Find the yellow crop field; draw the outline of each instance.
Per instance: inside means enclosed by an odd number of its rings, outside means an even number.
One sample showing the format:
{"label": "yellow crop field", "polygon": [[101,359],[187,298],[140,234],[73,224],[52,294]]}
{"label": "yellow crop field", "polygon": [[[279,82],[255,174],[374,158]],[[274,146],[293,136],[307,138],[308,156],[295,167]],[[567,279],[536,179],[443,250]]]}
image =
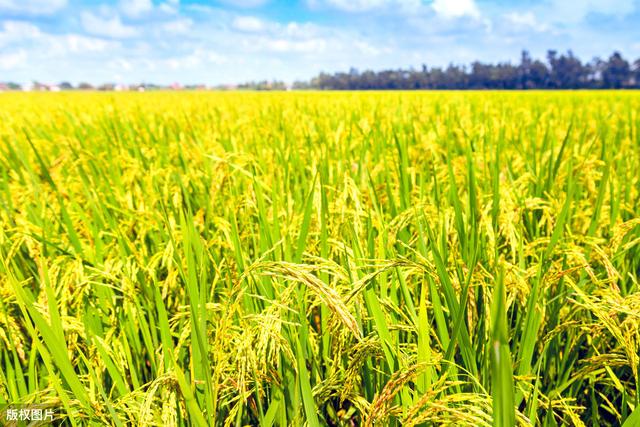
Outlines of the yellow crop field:
{"label": "yellow crop field", "polygon": [[18,404],[44,407],[61,425],[168,426],[304,426],[512,426],[640,426],[640,96],[636,91],[534,92],[196,92],[0,94],[0,407]]}

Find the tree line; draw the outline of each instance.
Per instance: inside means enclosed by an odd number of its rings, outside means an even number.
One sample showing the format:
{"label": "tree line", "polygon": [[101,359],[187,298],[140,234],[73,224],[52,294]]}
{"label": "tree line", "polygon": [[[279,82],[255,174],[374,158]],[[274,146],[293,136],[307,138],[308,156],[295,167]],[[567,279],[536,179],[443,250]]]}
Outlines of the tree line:
{"label": "tree line", "polygon": [[353,67],[349,72],[321,73],[307,82],[296,82],[293,87],[297,89],[362,90],[375,89],[401,89],[405,90],[420,89],[607,89],[640,88],[640,58],[632,64],[616,51],[606,61],[596,58],[589,62],[584,63],[570,51],[560,55],[556,50],[549,50],[545,61],[532,58],[528,51],[523,51],[519,64],[515,65],[508,62],[494,64],[475,61],[468,66],[450,65],[446,68],[422,66],[421,70],[405,69],[360,72]]}
{"label": "tree line", "polygon": [[281,81],[257,81],[234,85],[207,86],[203,85],[170,86],[145,83],[133,85],[119,85],[108,83],[96,86],[86,83],[81,83],[75,86],[68,82],[63,82],[57,85],[46,85],[36,82],[24,87],[14,82],[0,83],[0,90],[84,90],[201,90],[206,89],[229,90],[272,90],[303,89],[345,90],[480,89],[627,89],[640,88],[640,58],[631,63],[618,52],[612,53],[606,61],[596,57],[589,62],[584,63],[570,51],[560,54],[554,50],[548,50],[546,60],[534,59],[526,50],[522,52],[519,64],[504,62],[495,64],[476,61],[468,65],[451,64],[446,67],[429,67],[423,64],[421,69],[393,69],[378,71],[369,70],[361,72],[353,67],[349,72],[321,73],[308,81],[298,81],[291,85]]}

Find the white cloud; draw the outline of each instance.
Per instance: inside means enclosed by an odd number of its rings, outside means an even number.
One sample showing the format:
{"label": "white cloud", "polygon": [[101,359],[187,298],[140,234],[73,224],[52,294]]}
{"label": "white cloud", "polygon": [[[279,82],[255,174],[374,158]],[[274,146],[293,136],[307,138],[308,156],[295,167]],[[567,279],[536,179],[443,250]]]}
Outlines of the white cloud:
{"label": "white cloud", "polygon": [[539,21],[533,12],[529,11],[525,12],[513,12],[507,13],[503,16],[509,24],[513,27],[520,29],[531,30],[539,32],[545,32],[550,30],[552,28],[547,24],[543,23]]}
{"label": "white cloud", "polygon": [[67,0],[0,0],[0,12],[4,12],[21,14],[22,13],[30,15],[51,15],[65,8],[67,4]]}
{"label": "white cloud", "polygon": [[175,34],[181,34],[188,33],[192,28],[194,23],[191,19],[187,18],[181,18],[176,20],[164,23],[161,27],[164,32]]}
{"label": "white cloud", "polygon": [[97,38],[74,34],[67,34],[69,35],[57,36],[49,36],[58,40],[62,44],[64,49],[69,52],[74,53],[103,52],[112,49],[118,45],[117,43]]}
{"label": "white cloud", "polygon": [[480,16],[479,9],[473,0],[433,0],[432,7],[436,13],[446,18],[457,18],[465,16],[468,16],[476,18]]}
{"label": "white cloud", "polygon": [[258,45],[266,50],[277,53],[321,53],[326,50],[327,45],[327,41],[321,38],[317,38],[306,40],[292,40],[281,38],[266,38],[259,40]]}
{"label": "white cloud", "polygon": [[551,19],[559,22],[570,23],[574,23],[582,21],[585,17],[592,13],[621,17],[631,13],[635,10],[634,0],[618,0],[614,1],[608,0],[575,0],[571,1],[563,0],[551,0],[546,7],[541,8],[540,14],[543,13]]}
{"label": "white cloud", "polygon": [[366,12],[383,9],[397,9],[401,11],[415,11],[419,9],[422,4],[421,0],[307,0],[307,4],[313,8],[321,6],[326,6],[348,12],[357,13]]}
{"label": "white cloud", "polygon": [[239,16],[234,19],[232,23],[232,27],[237,30],[245,32],[260,32],[265,30],[266,26],[264,22],[258,18],[251,16]]}
{"label": "white cloud", "polygon": [[515,29],[524,30],[531,30],[537,32],[559,32],[562,28],[565,32],[575,30],[576,26],[581,23],[590,15],[594,14],[622,18],[632,13],[635,9],[634,0],[619,0],[615,1],[605,0],[576,0],[572,1],[560,0],[548,0],[535,6],[528,10],[514,11],[503,14],[503,18]]}
{"label": "white cloud", "polygon": [[[158,11],[166,15],[175,15],[179,12],[180,4],[180,0],[167,0],[155,6],[153,0],[120,0],[117,8],[125,17],[136,19],[154,14]],[[110,10],[107,5],[106,10]]]}
{"label": "white cloud", "polygon": [[0,54],[0,69],[8,70],[16,68],[25,65],[28,57],[27,52],[23,49],[18,50],[18,51]]}
{"label": "white cloud", "polygon": [[128,61],[122,58],[117,58],[108,62],[107,66],[112,69],[125,71],[129,71],[133,69],[133,65]]}
{"label": "white cloud", "polygon": [[284,26],[283,33],[290,37],[304,38],[308,37],[312,37],[324,31],[322,28],[315,24],[310,23],[290,22]]}
{"label": "white cloud", "polygon": [[[275,63],[287,57],[292,57],[281,63],[303,59],[316,65],[329,60],[333,62],[339,57],[343,61],[351,61],[351,65],[361,65],[360,61],[364,58],[370,59],[390,52],[389,44],[380,40],[372,40],[360,35],[358,31],[321,25],[310,22],[288,22],[284,23],[266,20],[250,16],[237,16],[232,22],[231,28],[237,32],[225,35],[233,40],[235,52],[231,55],[229,61],[235,63],[246,60],[253,61],[262,61],[266,67],[275,67]],[[325,68],[330,69],[337,68],[338,64]]]}
{"label": "white cloud", "polygon": [[139,17],[152,11],[153,9],[153,4],[151,0],[120,0],[119,8],[125,16],[132,17]]}
{"label": "white cloud", "polygon": [[32,24],[21,21],[4,21],[0,27],[0,48],[8,46],[17,45],[27,46],[31,49],[39,52],[39,55],[52,56],[69,53],[78,53],[99,52],[106,51],[115,47],[117,43],[103,39],[76,34],[51,34],[43,33],[39,28]]}
{"label": "white cloud", "polygon": [[32,24],[21,21],[4,21],[0,31],[0,47],[2,47],[23,41],[35,38],[41,35],[39,28]]}
{"label": "white cloud", "polygon": [[352,12],[357,12],[368,11],[374,9],[379,8],[388,4],[390,2],[387,0],[327,0],[328,4],[339,9]]}
{"label": "white cloud", "polygon": [[158,9],[165,13],[171,14],[175,14],[179,11],[180,4],[179,0],[167,0],[166,2],[162,3],[158,6]]}
{"label": "white cloud", "polygon": [[83,27],[88,33],[101,36],[113,38],[128,38],[138,35],[138,29],[132,26],[124,24],[118,15],[107,18],[97,16],[89,12],[83,12],[81,15],[81,20]]}
{"label": "white cloud", "polygon": [[[8,21],[0,23],[0,68],[16,74],[15,80],[27,81],[32,79],[45,80],[50,80],[57,71],[61,81],[67,79],[67,73],[72,72],[69,67],[60,67],[60,63],[79,63],[75,61],[90,61],[104,56],[104,52],[113,52],[122,47],[118,42],[79,34],[51,34],[44,32],[32,24],[20,21]],[[53,64],[54,74],[41,72],[45,64]],[[34,63],[36,57],[38,62]]]}
{"label": "white cloud", "polygon": [[219,0],[219,2],[227,5],[242,8],[250,8],[262,6],[269,2],[269,0]]}
{"label": "white cloud", "polygon": [[385,47],[377,47],[372,45],[366,41],[356,40],[353,44],[356,49],[363,54],[369,56],[377,56],[383,53],[389,53],[389,49]]}
{"label": "white cloud", "polygon": [[175,57],[164,60],[161,65],[168,67],[173,70],[186,69],[193,69],[201,65],[208,64],[222,64],[226,62],[226,58],[224,56],[209,50],[197,49],[187,55],[179,57]]}

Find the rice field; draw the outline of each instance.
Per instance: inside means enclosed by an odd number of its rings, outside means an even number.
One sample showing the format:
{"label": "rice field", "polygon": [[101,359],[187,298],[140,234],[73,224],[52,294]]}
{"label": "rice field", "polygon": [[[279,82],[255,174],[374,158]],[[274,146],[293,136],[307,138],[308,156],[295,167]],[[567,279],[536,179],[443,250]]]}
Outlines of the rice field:
{"label": "rice field", "polygon": [[638,92],[599,92],[127,93],[0,94],[0,407],[18,403],[53,408],[58,425],[169,426],[443,426],[640,426],[640,97]]}

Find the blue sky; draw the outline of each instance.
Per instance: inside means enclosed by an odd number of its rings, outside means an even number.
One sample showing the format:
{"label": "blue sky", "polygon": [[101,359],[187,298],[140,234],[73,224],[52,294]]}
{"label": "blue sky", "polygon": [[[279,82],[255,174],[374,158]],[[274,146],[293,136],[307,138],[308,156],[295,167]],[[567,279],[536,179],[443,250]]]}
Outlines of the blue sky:
{"label": "blue sky", "polygon": [[355,0],[197,0],[0,0],[0,81],[82,82],[135,82],[221,84],[266,79],[294,80],[307,79],[321,71],[348,70],[352,65],[361,70],[404,67],[441,66],[451,63],[464,64],[476,59],[487,61],[518,61],[521,49],[527,49],[536,57],[544,57],[547,48],[561,50],[572,49],[583,61],[619,50],[629,59],[640,59],[640,0]]}

